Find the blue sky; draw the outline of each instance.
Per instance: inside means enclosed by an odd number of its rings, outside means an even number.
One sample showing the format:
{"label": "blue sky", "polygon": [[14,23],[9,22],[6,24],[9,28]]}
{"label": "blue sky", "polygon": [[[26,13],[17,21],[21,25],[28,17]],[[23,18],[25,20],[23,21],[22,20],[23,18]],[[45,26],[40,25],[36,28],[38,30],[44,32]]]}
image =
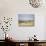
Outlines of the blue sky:
{"label": "blue sky", "polygon": [[32,14],[18,14],[18,19],[22,21],[34,20],[34,15]]}

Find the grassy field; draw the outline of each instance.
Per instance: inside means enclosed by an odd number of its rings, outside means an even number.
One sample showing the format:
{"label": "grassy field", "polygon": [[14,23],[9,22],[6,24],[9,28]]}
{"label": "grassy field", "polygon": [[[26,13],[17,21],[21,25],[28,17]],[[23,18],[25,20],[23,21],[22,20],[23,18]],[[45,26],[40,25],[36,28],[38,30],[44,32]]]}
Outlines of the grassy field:
{"label": "grassy field", "polygon": [[34,26],[34,21],[21,21],[23,22],[19,22],[19,26]]}

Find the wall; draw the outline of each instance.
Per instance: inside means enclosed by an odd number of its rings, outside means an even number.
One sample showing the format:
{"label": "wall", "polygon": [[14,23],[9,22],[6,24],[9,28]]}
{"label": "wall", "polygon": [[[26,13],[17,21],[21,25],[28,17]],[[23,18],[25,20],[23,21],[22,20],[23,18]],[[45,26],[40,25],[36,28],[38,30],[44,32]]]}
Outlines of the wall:
{"label": "wall", "polygon": [[[3,17],[4,16],[9,17],[13,17],[13,20],[12,25],[10,31],[7,32],[11,34],[9,35],[11,35],[15,38],[14,39],[16,38],[18,40],[26,40],[30,38],[28,37],[32,37],[35,33],[37,35],[37,39],[41,40],[45,40],[45,35],[44,37],[45,33],[45,17],[46,13],[44,12],[46,12],[46,8],[43,8],[45,7],[43,3],[43,7],[38,8],[35,8],[31,7],[28,0],[0,0],[0,16]],[[35,16],[35,26],[33,27],[19,27],[17,23],[18,19],[18,14],[20,13],[24,14],[22,13],[29,14],[34,14]],[[2,35],[1,37],[0,35],[0,39],[2,39]],[[2,32],[2,30],[1,32],[0,34],[3,35],[1,34]]]}

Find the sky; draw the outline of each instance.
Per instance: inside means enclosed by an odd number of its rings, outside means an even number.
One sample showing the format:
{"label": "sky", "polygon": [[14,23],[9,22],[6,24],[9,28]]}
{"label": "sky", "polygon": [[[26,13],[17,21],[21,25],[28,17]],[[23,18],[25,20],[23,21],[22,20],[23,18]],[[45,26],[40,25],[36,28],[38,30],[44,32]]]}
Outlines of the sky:
{"label": "sky", "polygon": [[18,20],[24,21],[33,20],[34,20],[34,15],[32,14],[18,14]]}

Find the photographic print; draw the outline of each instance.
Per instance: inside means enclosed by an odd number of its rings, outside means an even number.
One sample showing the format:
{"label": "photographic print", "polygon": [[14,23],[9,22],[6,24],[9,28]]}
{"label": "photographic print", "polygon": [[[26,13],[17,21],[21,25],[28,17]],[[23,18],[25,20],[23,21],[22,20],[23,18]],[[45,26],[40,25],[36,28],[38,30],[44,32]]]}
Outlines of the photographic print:
{"label": "photographic print", "polygon": [[18,14],[18,25],[21,26],[34,26],[34,14]]}

